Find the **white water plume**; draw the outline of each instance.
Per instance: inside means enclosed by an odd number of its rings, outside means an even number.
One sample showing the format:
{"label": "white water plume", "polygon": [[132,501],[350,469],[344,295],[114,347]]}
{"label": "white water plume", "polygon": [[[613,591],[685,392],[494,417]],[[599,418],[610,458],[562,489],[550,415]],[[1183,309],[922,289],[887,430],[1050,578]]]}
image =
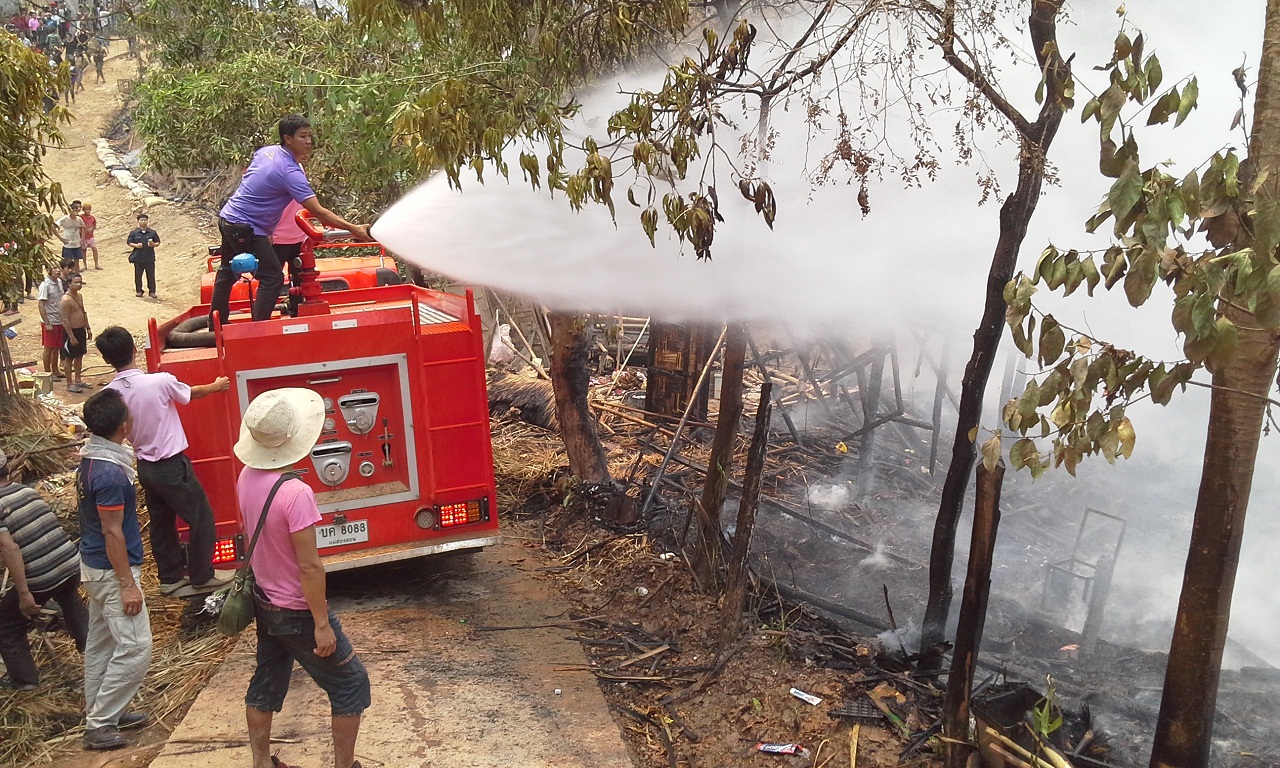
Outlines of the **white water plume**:
{"label": "white water plume", "polygon": [[[656,248],[650,248],[619,180],[617,222],[599,205],[572,213],[564,197],[530,189],[510,156],[515,181],[464,179],[462,191],[451,189],[440,173],[387,210],[373,231],[391,250],[429,271],[527,296],[557,309],[647,315],[675,321],[771,320],[814,331],[865,337],[902,323],[951,331],[957,343],[971,332],[981,311],[986,274],[997,235],[999,200],[980,207],[974,169],[954,162],[954,153],[943,151],[937,180],[912,189],[894,177],[871,181],[871,216],[860,216],[855,186],[812,186],[808,178],[833,134],[809,137],[799,104],[772,112],[778,140],[765,173],[780,201],[772,232],[735,190],[724,162],[717,166],[724,223],[717,230],[711,262],[700,262],[660,226]],[[1230,72],[1243,61],[1253,79],[1260,50],[1263,3],[1234,0],[1213,4],[1132,0],[1127,17],[1162,61],[1166,87],[1193,73],[1200,79],[1199,106],[1182,127],[1141,127],[1146,114],[1135,116],[1144,166],[1168,157],[1170,173],[1179,177],[1215,151],[1230,145],[1243,153],[1243,136],[1229,127],[1240,100]],[[1134,528],[1117,567],[1117,612],[1133,605],[1171,619],[1180,582],[1204,439],[1208,393],[1191,389],[1168,408],[1136,407],[1131,411],[1139,434],[1136,456],[1112,469],[1098,460],[1083,471],[1130,478],[1131,508],[1165,505]],[[1086,237],[1082,225],[1105,195],[1110,182],[1098,173],[1097,124],[1079,124],[1079,105],[1106,86],[1106,75],[1090,68],[1110,58],[1118,0],[1079,0],[1059,29],[1062,51],[1075,54],[1078,109],[1067,116],[1049,156],[1057,182],[1046,186],[1019,261],[1027,268],[1047,242],[1066,248],[1098,248],[1106,239]],[[1280,446],[1264,438],[1236,589],[1231,634],[1279,665],[1271,585],[1280,582],[1280,566],[1269,553],[1280,532],[1271,510],[1280,502],[1280,484],[1266,468],[1280,460]],[[1064,323],[1157,358],[1180,359],[1182,354],[1169,322],[1170,291],[1159,285],[1147,307],[1133,311],[1119,292],[1087,299],[1038,296]],[[601,83],[586,99],[574,135],[604,135],[604,118],[625,99],[617,91],[659,84],[657,70]],[[1034,116],[1037,75],[1025,50],[1013,52],[1001,75],[1003,92],[1026,113]],[[989,135],[979,140],[982,159],[997,171],[1006,195],[1013,189],[1015,146]],[[931,115],[934,136],[949,136],[960,118],[957,110],[940,104]],[[741,113],[732,132],[754,135],[755,117]],[[890,138],[909,144],[902,121],[890,120]],[[850,94],[845,106],[856,114],[857,94]],[[721,142],[728,148],[739,146],[736,133]]]}

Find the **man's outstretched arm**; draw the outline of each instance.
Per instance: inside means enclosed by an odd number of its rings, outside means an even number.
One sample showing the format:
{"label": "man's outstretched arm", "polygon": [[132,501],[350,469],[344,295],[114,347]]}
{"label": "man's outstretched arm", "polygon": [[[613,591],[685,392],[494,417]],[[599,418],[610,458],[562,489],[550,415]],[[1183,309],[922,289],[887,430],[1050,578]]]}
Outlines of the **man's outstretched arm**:
{"label": "man's outstretched arm", "polygon": [[330,211],[319,203],[318,197],[313,196],[302,201],[301,205],[324,224],[330,227],[347,230],[358,240],[372,242],[367,226],[353,224]]}
{"label": "man's outstretched arm", "polygon": [[228,391],[229,387],[229,379],[225,376],[219,376],[214,381],[207,384],[199,385],[194,385],[190,387],[190,400],[196,400],[218,392]]}

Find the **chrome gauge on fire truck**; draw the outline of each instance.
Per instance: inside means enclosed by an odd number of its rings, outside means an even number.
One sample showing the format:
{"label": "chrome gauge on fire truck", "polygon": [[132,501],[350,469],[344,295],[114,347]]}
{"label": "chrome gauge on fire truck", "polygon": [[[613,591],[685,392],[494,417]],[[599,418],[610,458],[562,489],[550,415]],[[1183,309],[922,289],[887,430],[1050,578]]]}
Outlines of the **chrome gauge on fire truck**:
{"label": "chrome gauge on fire truck", "polygon": [[355,434],[360,435],[368,434],[376,425],[380,397],[377,393],[367,392],[344,395],[338,399],[338,405],[349,429]]}
{"label": "chrome gauge on fire truck", "polygon": [[345,481],[349,473],[352,451],[352,445],[348,442],[331,442],[318,445],[311,450],[311,460],[318,476],[326,485],[336,486]]}

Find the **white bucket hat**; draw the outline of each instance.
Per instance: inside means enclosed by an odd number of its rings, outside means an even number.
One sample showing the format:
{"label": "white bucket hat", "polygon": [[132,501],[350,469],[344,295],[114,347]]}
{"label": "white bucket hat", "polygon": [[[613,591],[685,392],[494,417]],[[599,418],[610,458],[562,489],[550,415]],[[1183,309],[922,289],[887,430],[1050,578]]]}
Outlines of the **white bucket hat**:
{"label": "white bucket hat", "polygon": [[290,466],[308,455],[321,435],[325,417],[323,398],[317,393],[307,388],[282,388],[264,392],[254,398],[243,415],[239,438],[233,449],[236,456],[247,466],[264,470],[278,469]]}

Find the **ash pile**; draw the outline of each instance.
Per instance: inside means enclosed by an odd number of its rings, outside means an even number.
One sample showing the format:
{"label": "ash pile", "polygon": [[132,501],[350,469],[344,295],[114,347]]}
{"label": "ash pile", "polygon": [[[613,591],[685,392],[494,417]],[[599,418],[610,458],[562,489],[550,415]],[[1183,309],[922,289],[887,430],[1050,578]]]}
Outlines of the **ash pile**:
{"label": "ash pile", "polygon": [[[956,408],[959,367],[943,333],[919,331],[860,345],[839,339],[800,343],[753,330],[746,366],[744,415],[734,466],[741,467],[761,381],[773,382],[774,411],[750,562],[762,589],[813,605],[840,621],[852,633],[884,632],[885,646],[920,652],[913,622],[926,604],[930,545]],[[1024,680],[1042,689],[1050,675],[1065,704],[1089,707],[1098,732],[1106,732],[1111,751],[1105,765],[1145,765],[1157,717],[1171,621],[1143,608],[1155,586],[1131,576],[1145,572],[1153,536],[1175,551],[1190,519],[1188,497],[1175,489],[1138,499],[1102,466],[1085,482],[1054,472],[1037,482],[1011,473],[1006,479],[996,564],[980,664],[1003,680]],[[714,374],[703,392],[693,386],[698,344],[687,337],[682,356],[651,342],[645,409],[634,392],[620,391],[603,379],[596,395],[601,426],[612,444],[629,441],[636,458],[619,477],[631,490],[639,516],[635,524],[679,547],[690,534],[690,511],[701,489],[718,395]],[[1229,640],[1219,696],[1215,765],[1280,765],[1280,671],[1241,643]],[[958,539],[953,584],[963,582],[968,519]],[[1020,375],[1011,363],[1006,372],[996,404],[1021,387]],[[720,519],[732,534],[738,503],[732,488]],[[668,397],[655,396],[654,380],[665,383]],[[1174,583],[1159,586],[1164,598],[1180,586]],[[1179,562],[1164,564],[1164,570],[1182,573]],[[661,370],[664,357],[676,363]]]}

